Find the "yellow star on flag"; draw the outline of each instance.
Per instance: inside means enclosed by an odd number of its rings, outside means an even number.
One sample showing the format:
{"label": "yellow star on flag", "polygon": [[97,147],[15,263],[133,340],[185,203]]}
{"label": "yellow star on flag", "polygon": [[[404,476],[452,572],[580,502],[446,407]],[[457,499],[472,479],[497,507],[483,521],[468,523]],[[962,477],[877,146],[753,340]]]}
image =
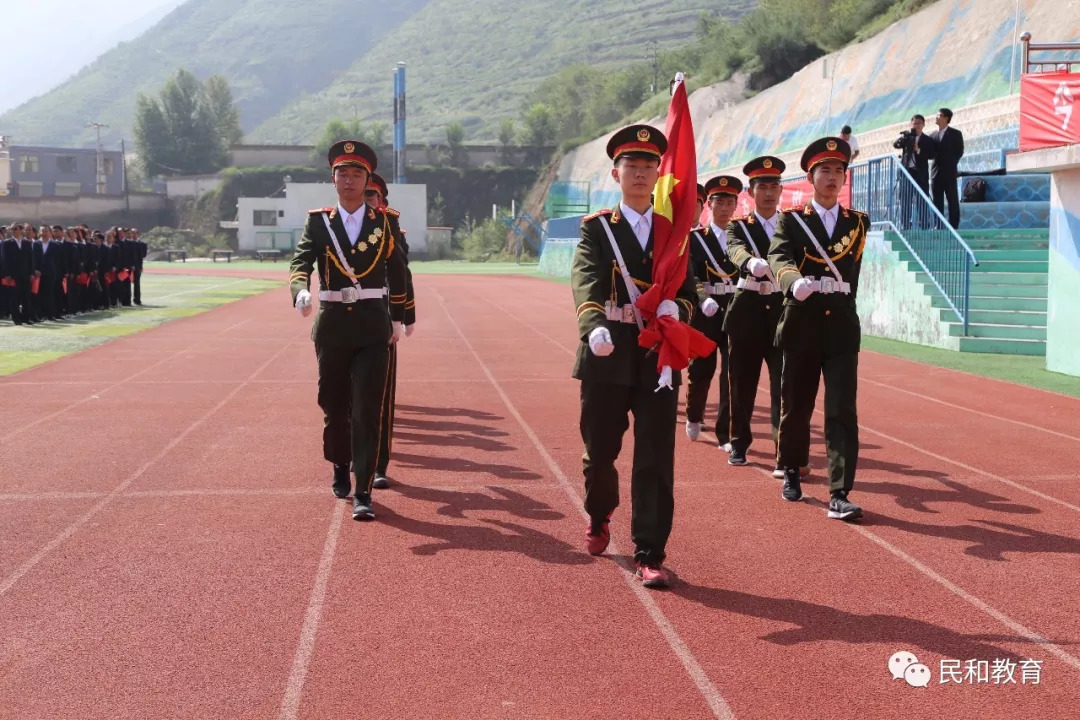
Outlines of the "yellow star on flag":
{"label": "yellow star on flag", "polygon": [[658,178],[654,191],[654,212],[666,218],[669,222],[673,222],[673,206],[671,200],[671,196],[675,187],[680,181],[675,177],[673,173],[669,173]]}

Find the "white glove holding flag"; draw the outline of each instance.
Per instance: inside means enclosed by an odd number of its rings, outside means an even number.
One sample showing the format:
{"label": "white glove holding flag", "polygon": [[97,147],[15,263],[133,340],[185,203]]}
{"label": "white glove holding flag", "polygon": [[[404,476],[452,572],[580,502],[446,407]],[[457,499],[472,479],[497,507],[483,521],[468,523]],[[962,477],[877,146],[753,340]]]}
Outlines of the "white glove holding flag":
{"label": "white glove holding flag", "polygon": [[657,318],[666,316],[675,318],[677,321],[679,317],[678,305],[672,300],[664,300],[659,303],[656,313]]}
{"label": "white glove holding flag", "polygon": [[614,345],[609,330],[605,327],[599,327],[590,332],[588,339],[589,347],[593,354],[599,357],[605,357],[611,354],[614,350]]}
{"label": "white glove holding flag", "polygon": [[717,312],[719,308],[719,304],[711,297],[705,299],[700,306],[702,313],[707,317],[713,317]]}
{"label": "white glove holding flag", "polygon": [[800,278],[791,285],[791,291],[794,298],[799,301],[805,301],[809,296],[815,292],[813,287],[811,281],[806,278]]}
{"label": "white glove holding flag", "polygon": [[768,263],[764,259],[758,258],[751,258],[746,265],[748,271],[753,275],[758,278],[764,277],[768,273],[769,267]]}
{"label": "white glove holding flag", "polygon": [[399,341],[405,334],[403,323],[399,321],[393,321],[392,326],[393,332],[390,340],[390,344],[393,344]]}
{"label": "white glove holding flag", "polygon": [[310,315],[312,311],[312,298],[310,292],[305,289],[298,292],[295,302],[295,307],[301,315],[301,316],[306,317]]}

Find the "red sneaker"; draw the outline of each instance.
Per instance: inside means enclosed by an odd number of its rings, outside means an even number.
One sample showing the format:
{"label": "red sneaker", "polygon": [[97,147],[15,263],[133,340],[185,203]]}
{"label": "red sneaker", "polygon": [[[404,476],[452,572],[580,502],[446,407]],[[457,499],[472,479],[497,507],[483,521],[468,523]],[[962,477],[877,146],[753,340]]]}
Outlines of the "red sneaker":
{"label": "red sneaker", "polygon": [[635,577],[641,580],[644,587],[653,588],[668,588],[670,584],[670,578],[668,573],[661,565],[650,563],[644,563],[638,562]]}
{"label": "red sneaker", "polygon": [[590,555],[599,556],[605,551],[609,543],[610,539],[609,523],[611,515],[610,512],[603,521],[590,521],[586,531],[586,548]]}

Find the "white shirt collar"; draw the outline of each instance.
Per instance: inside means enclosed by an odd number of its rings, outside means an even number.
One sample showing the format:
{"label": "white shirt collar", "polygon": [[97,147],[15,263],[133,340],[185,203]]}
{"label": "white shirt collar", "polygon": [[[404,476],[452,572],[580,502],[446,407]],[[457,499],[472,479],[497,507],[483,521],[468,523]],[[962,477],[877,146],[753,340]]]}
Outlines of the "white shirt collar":
{"label": "white shirt collar", "polygon": [[625,218],[630,224],[632,228],[636,226],[641,218],[645,219],[647,227],[651,229],[653,213],[653,208],[651,205],[643,214],[639,214],[624,203],[620,203],[620,208]]}
{"label": "white shirt collar", "polygon": [[811,200],[812,204],[819,217],[823,218],[827,215],[831,215],[835,219],[837,216],[839,208],[839,203],[835,204],[832,208],[827,210],[815,200]]}
{"label": "white shirt collar", "polygon": [[343,206],[339,202],[338,211],[342,218],[343,223],[347,221],[350,217],[361,221],[363,216],[368,207],[366,204],[361,205],[355,212],[351,214],[346,211]]}
{"label": "white shirt collar", "polygon": [[762,224],[770,228],[775,228],[778,221],[779,212],[777,210],[770,218],[765,218],[759,213],[755,209],[754,214]]}

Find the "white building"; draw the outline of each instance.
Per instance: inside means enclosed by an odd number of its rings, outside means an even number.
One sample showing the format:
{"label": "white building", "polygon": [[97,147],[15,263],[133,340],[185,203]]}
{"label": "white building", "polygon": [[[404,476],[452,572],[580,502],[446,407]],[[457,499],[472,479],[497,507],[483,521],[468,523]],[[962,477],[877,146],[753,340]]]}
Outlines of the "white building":
{"label": "white building", "polygon": [[[240,198],[238,202],[238,248],[240,252],[253,252],[257,249],[280,249],[287,252],[295,248],[302,234],[310,209],[329,207],[337,204],[336,191],[331,183],[291,183],[286,183],[283,196],[266,198]],[[389,205],[401,214],[400,225],[406,233],[410,252],[425,253],[427,249],[427,228],[426,185],[408,184],[388,184]]]}

